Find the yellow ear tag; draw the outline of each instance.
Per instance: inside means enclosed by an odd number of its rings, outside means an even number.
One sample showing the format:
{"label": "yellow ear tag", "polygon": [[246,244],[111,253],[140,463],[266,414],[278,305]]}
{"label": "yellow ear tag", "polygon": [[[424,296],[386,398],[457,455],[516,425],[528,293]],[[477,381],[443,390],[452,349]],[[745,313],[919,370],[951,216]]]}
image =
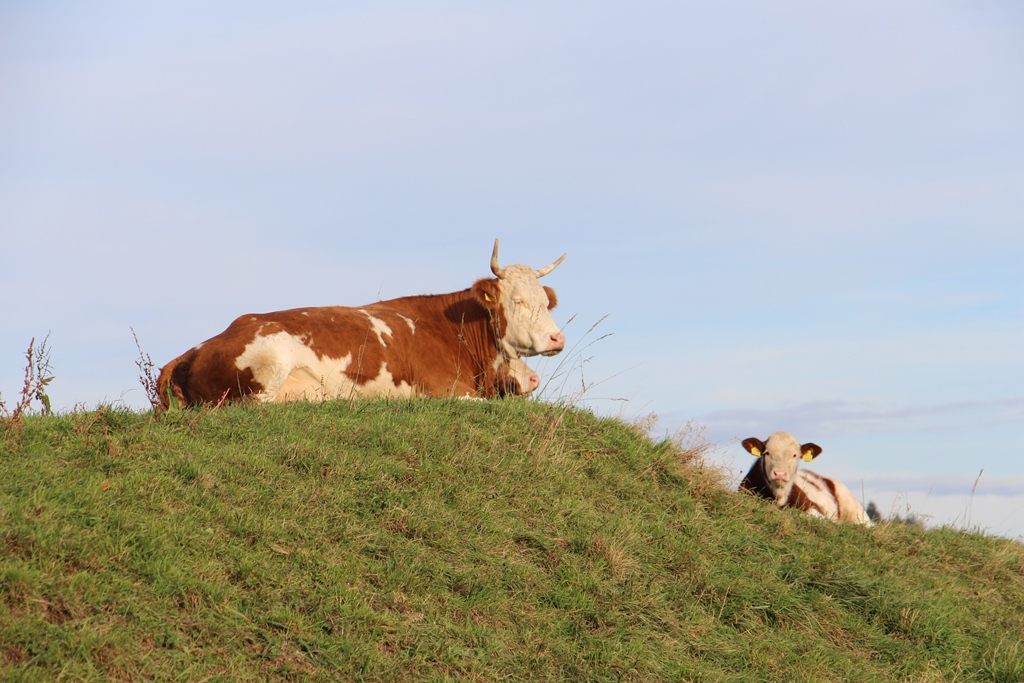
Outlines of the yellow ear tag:
{"label": "yellow ear tag", "polygon": [[761,453],[759,448],[755,447],[751,447],[750,451],[752,455],[756,457],[760,457]]}
{"label": "yellow ear tag", "polygon": [[805,462],[809,462],[813,461],[814,457],[810,451],[803,453],[802,458]]}
{"label": "yellow ear tag", "polygon": [[484,300],[488,302],[492,301],[492,299],[488,293],[484,292],[483,295]]}

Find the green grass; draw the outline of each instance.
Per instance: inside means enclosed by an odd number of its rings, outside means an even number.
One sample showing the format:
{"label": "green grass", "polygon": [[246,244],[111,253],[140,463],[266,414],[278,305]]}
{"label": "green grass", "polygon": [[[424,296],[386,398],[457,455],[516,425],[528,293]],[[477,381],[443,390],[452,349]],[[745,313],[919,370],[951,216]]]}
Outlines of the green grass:
{"label": "green grass", "polygon": [[582,411],[523,400],[488,402],[411,400],[231,407],[157,416],[110,409],[25,419],[24,430],[0,444],[0,673],[1,680],[360,681],[1024,681],[1024,546],[1013,541],[953,530],[887,524],[873,529],[823,523],[722,488],[718,473],[702,464],[700,449],[650,441],[640,429]]}

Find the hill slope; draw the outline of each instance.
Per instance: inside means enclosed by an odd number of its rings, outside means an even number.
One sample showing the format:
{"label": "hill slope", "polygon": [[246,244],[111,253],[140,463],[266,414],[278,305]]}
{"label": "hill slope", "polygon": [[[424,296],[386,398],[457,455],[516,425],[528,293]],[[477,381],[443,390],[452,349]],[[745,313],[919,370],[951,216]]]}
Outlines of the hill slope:
{"label": "hill slope", "polygon": [[3,680],[245,680],[1020,681],[1024,673],[1024,546],[1012,541],[949,530],[886,525],[871,530],[816,521],[724,489],[696,450],[650,441],[636,428],[581,411],[525,401],[483,402],[411,400],[239,407],[155,415],[108,410],[27,419],[23,433],[12,432],[0,447],[0,664]]}

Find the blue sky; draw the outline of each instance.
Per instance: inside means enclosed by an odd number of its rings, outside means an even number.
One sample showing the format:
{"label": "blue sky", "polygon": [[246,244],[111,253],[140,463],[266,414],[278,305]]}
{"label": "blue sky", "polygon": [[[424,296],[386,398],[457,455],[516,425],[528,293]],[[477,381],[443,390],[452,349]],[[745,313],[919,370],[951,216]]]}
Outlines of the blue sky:
{"label": "blue sky", "polygon": [[359,305],[399,295],[459,290],[486,274],[493,238],[501,237],[502,261],[545,265],[567,251],[567,261],[545,280],[560,294],[556,315],[575,351],[533,362],[548,397],[577,396],[597,412],[634,419],[657,414],[656,434],[672,434],[691,421],[718,445],[714,458],[741,475],[751,459],[734,440],[784,429],[825,449],[813,468],[836,476],[881,508],[1015,536],[1024,535],[1024,465],[1015,447],[1024,421],[1024,8],[1013,2],[630,2],[146,3],[0,2],[0,284],[4,291],[0,340],[0,391],[9,404],[19,391],[27,341],[51,333],[54,406],[66,410],[117,401],[143,408],[131,326],[157,365],[217,333],[239,314],[312,305]]}

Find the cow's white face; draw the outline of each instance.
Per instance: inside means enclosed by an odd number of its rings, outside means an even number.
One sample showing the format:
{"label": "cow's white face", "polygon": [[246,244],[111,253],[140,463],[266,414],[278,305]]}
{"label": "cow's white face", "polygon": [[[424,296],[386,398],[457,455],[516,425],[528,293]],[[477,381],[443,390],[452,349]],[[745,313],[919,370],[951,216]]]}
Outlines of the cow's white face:
{"label": "cow's white face", "polygon": [[794,483],[800,459],[811,461],[820,454],[822,449],[814,443],[800,444],[791,434],[784,432],[774,432],[765,443],[755,438],[744,439],[743,447],[756,457],[762,457],[764,473],[777,501],[781,503],[787,499]]}
{"label": "cow's white face", "polygon": [[553,290],[540,284],[538,280],[549,273],[561,263],[565,255],[547,267],[537,270],[525,265],[510,265],[503,268],[498,263],[498,242],[496,239],[491,261],[491,269],[497,279],[478,280],[471,290],[478,302],[490,311],[497,339],[504,357],[510,359],[538,355],[555,355],[564,349],[565,339],[549,312],[558,302]]}
{"label": "cow's white face", "polygon": [[501,342],[507,355],[512,358],[537,355],[555,355],[564,349],[565,339],[549,312],[554,304],[552,291],[540,284],[533,268],[521,265],[511,265],[504,268],[504,276],[498,283],[501,292],[499,302],[503,309],[506,326]]}

